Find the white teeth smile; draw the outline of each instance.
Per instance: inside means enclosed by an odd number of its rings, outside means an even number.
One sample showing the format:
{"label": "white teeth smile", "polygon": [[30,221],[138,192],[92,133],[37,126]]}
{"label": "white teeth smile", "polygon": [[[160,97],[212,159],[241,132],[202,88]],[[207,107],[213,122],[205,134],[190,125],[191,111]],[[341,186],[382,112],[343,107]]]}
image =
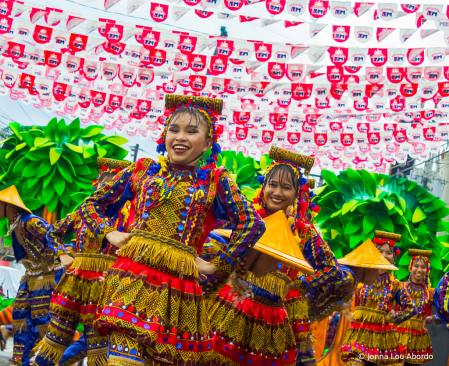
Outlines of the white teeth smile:
{"label": "white teeth smile", "polygon": [[173,146],[174,150],[175,149],[187,150],[188,148],[184,146],[178,145]]}
{"label": "white teeth smile", "polygon": [[283,201],[278,199],[273,198],[272,197],[272,201],[276,203],[280,203]]}

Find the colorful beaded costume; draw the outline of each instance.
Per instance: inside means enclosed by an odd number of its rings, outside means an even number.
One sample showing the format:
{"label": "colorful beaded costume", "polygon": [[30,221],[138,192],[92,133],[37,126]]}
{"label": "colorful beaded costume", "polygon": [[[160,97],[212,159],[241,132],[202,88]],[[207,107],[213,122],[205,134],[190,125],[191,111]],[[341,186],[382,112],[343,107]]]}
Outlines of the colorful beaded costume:
{"label": "colorful beaded costume", "polygon": [[[368,360],[378,365],[393,365],[402,364],[401,356],[406,348],[398,343],[398,338],[394,332],[393,327],[403,323],[416,315],[417,311],[409,295],[401,283],[392,275],[385,271],[372,286],[359,284],[355,293],[355,310],[352,321],[345,335],[341,348],[341,359],[349,366],[361,365],[362,360]],[[386,242],[390,240],[400,241],[401,235],[376,231],[375,235]],[[393,309],[394,301],[398,306],[398,310],[393,314],[389,314],[392,324],[386,323],[386,317]],[[384,243],[378,242],[378,246]],[[364,357],[358,357],[361,353]]]}
{"label": "colorful beaded costume", "polygon": [[[397,333],[399,340],[399,344],[406,346],[404,361],[410,364],[422,364],[431,362],[433,355],[431,340],[426,328],[423,324],[426,318],[431,315],[433,302],[434,289],[430,287],[429,275],[430,273],[430,263],[428,259],[433,252],[429,250],[418,250],[410,249],[409,254],[412,258],[409,267],[410,272],[416,260],[421,260],[425,262],[427,269],[425,280],[423,284],[416,284],[411,281],[403,283],[403,287],[409,294],[413,302],[417,309],[417,314],[413,317],[400,325],[394,328]],[[438,317],[432,317],[435,322],[439,323]]]}
{"label": "colorful beaded costume", "polygon": [[[236,296],[230,284],[225,285],[219,292],[215,301],[211,302],[210,309],[211,324],[214,331],[213,345],[214,353],[212,364],[222,366],[239,366],[251,364],[262,365],[312,365],[316,364],[313,352],[313,341],[308,318],[308,307],[305,288],[310,286],[302,284],[313,278],[306,278],[296,271],[281,264],[279,270],[257,279],[251,272],[245,273],[245,284],[251,295],[238,302],[234,300]],[[267,168],[265,175],[277,164],[286,164],[291,166],[298,180],[299,199],[295,206],[295,217],[292,221],[292,229],[301,228],[304,232],[303,239],[298,238],[298,242],[317,275],[326,267],[322,273],[329,273],[333,265],[335,269],[327,279],[322,278],[320,289],[327,285],[328,280],[337,280],[337,272],[341,274],[338,264],[326,244],[320,240],[318,235],[311,235],[310,219],[312,210],[318,211],[317,207],[310,204],[308,181],[300,174],[300,168],[305,167],[307,174],[313,164],[313,159],[272,147],[269,157],[276,160]],[[268,213],[263,200],[263,190],[261,185],[255,201],[258,212],[264,217]],[[286,298],[288,286],[294,279],[300,289],[290,290]],[[240,276],[237,271],[233,276]],[[352,281],[349,287],[354,286]]]}
{"label": "colorful beaded costume", "polygon": [[[78,323],[84,324],[84,335],[83,339],[87,344],[88,366],[98,366],[106,363],[107,346],[107,338],[96,335],[93,330],[93,322],[97,308],[97,304],[101,291],[101,285],[98,278],[116,261],[115,252],[116,248],[106,241],[98,241],[95,235],[82,220],[78,210],[54,224],[47,234],[48,243],[57,257],[64,254],[68,254],[74,257],[74,261],[65,273],[55,290],[50,303],[51,320],[45,337],[35,349],[39,352],[35,364],[41,366],[59,363],[65,351],[73,339]],[[102,158],[98,158],[99,178],[106,173],[115,174],[130,165],[130,162]],[[75,246],[65,244],[64,239],[73,233],[76,235]],[[81,355],[75,353],[66,363],[76,361]],[[118,215],[114,215],[112,220],[117,221]]]}
{"label": "colorful beaded costume", "polygon": [[54,265],[54,256],[47,243],[46,236],[47,232],[50,227],[46,221],[39,217],[33,215],[23,204],[14,185],[0,192],[0,201],[20,207],[22,211],[17,218],[22,239],[18,238],[15,231],[11,231],[14,255],[17,262],[26,259],[30,262],[20,284],[16,298],[13,303],[13,326],[14,338],[13,361],[16,365],[29,366],[32,349],[45,333],[50,317],[48,311],[51,295],[56,284],[60,277],[59,268],[54,268],[49,272],[44,268],[44,264],[51,269]]}
{"label": "colorful beaded costume", "polygon": [[[117,253],[118,259],[108,272],[98,306],[98,319],[95,325],[98,332],[104,335],[109,334],[108,365],[141,365],[146,361],[158,365],[169,363],[181,366],[205,365],[211,358],[211,333],[198,276],[195,260],[217,219],[224,219],[235,224],[231,244],[223,247],[212,261],[221,271],[230,273],[264,232],[264,224],[251,205],[241,193],[226,170],[218,170],[213,162],[200,169],[185,165],[166,164],[163,159],[158,163],[150,159],[141,159],[114,177],[114,183],[109,183],[82,205],[83,220],[100,241],[109,233],[116,230],[110,218],[111,212],[120,207],[123,199],[131,200],[135,209],[134,220],[129,226],[132,237]],[[166,104],[175,108],[200,108],[208,114],[210,126],[214,125],[215,115],[221,113],[221,103],[202,98],[166,96]]]}

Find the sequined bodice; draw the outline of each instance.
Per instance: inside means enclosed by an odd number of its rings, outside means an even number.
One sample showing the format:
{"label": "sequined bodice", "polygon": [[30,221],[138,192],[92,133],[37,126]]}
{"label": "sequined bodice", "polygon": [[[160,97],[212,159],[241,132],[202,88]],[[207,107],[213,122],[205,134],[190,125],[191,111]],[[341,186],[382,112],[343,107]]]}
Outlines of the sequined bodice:
{"label": "sequined bodice", "polygon": [[143,174],[139,181],[134,183],[136,215],[128,231],[135,229],[146,231],[152,234],[169,238],[181,242],[190,246],[195,247],[198,240],[202,233],[202,222],[204,221],[207,211],[212,204],[215,197],[216,187],[216,182],[212,179],[210,184],[202,194],[206,199],[199,198],[195,200],[195,191],[193,179],[198,179],[194,169],[188,169],[180,170],[175,167],[171,166],[171,173],[176,176],[183,175],[181,179],[173,188],[170,198],[163,201],[160,205],[151,207],[154,198],[152,182],[160,177],[147,175]]}
{"label": "sequined bodice", "polygon": [[364,285],[356,290],[356,306],[361,306],[370,308],[375,310],[379,310],[388,313],[393,309],[394,299],[400,287],[400,282],[387,273],[380,275],[379,279],[371,286]]}
{"label": "sequined bodice", "polygon": [[431,315],[433,303],[433,299],[434,289],[427,290],[424,285],[418,285],[411,282],[406,282],[404,285],[413,302],[417,309],[418,313],[414,318],[422,320]]}

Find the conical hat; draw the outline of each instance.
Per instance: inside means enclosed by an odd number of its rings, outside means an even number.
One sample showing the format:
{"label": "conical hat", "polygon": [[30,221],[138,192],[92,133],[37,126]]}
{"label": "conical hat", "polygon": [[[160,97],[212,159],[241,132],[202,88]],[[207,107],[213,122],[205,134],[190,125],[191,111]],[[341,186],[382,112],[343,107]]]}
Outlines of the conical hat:
{"label": "conical hat", "polygon": [[[278,211],[278,212],[265,218],[266,231],[253,248],[279,260],[286,265],[292,268],[308,274],[314,274],[314,270],[305,259],[295,238],[291,230],[291,228],[283,211]],[[231,230],[223,230],[214,230],[214,232],[229,238],[231,234]]]}
{"label": "conical hat", "polygon": [[27,212],[31,213],[31,211],[26,207],[22,201],[16,188],[14,185],[13,185],[1,191],[0,192],[0,201],[8,203],[27,211]]}
{"label": "conical hat", "polygon": [[354,250],[341,259],[337,259],[339,264],[353,266],[358,267],[378,269],[393,270],[398,270],[398,268],[393,265],[385,258],[383,256],[370,239],[368,239],[362,244]]}

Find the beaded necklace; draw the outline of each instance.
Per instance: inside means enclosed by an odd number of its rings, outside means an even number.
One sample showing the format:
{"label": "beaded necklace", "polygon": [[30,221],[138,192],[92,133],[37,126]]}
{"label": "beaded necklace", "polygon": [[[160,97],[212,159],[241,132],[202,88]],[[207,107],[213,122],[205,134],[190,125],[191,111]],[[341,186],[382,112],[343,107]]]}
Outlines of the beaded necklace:
{"label": "beaded necklace", "polygon": [[[387,272],[386,274],[379,279],[374,285],[370,287],[365,285],[361,292],[361,306],[366,306],[369,300],[372,300],[373,303],[375,303],[382,299],[379,304],[379,310],[385,311],[388,310],[388,302],[391,298],[388,295],[392,293],[392,282]],[[383,291],[379,291],[382,287]]]}
{"label": "beaded necklace", "polygon": [[[418,315],[422,314],[422,310],[423,311],[425,306],[427,305],[429,297],[429,292],[426,286],[425,286],[421,284],[416,284],[412,282],[408,282],[406,285],[407,290],[411,297],[415,306],[417,306],[418,311]],[[418,304],[416,299],[419,299]]]}

